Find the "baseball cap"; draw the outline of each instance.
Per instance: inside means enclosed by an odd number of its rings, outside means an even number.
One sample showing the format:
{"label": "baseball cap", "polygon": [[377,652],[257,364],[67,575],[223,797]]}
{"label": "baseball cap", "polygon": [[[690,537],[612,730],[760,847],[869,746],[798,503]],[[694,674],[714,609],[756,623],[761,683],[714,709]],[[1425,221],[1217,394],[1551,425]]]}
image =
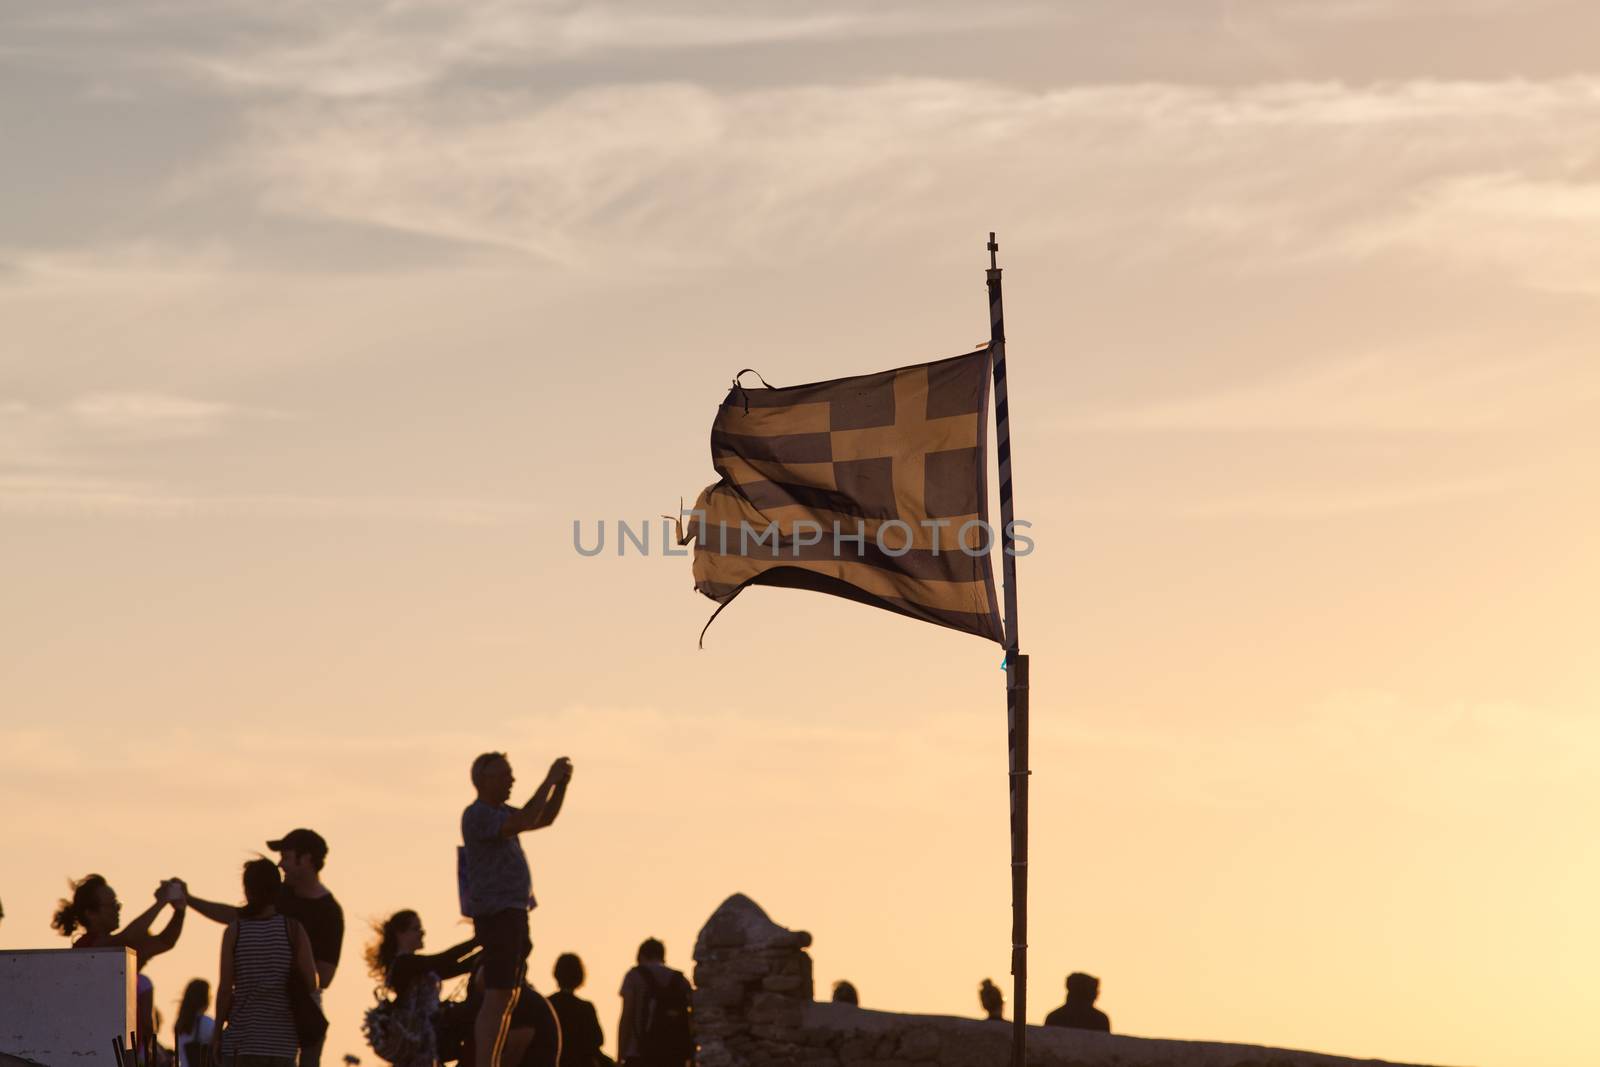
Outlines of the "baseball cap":
{"label": "baseball cap", "polygon": [[321,835],[310,829],[296,828],[277,840],[269,840],[266,844],[269,849],[278,852],[291,851],[310,856],[319,861],[326,859],[328,851],[328,845]]}

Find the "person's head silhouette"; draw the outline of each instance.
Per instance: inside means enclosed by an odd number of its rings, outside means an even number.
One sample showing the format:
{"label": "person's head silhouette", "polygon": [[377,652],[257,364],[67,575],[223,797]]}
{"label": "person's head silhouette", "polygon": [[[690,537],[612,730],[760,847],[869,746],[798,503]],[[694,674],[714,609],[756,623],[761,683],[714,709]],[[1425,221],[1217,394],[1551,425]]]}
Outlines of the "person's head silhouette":
{"label": "person's head silhouette", "polygon": [[277,839],[266,842],[268,848],[279,853],[281,857],[278,866],[283,873],[283,880],[292,887],[309,888],[317,885],[329,851],[327,841],[315,831],[304,828],[297,828]]}
{"label": "person's head silhouette", "polygon": [[399,957],[420,951],[424,943],[424,932],[419,914],[411,909],[402,909],[381,922],[373,922],[373,931],[378,938],[366,948],[365,957],[369,973],[380,982],[387,983],[390,969]]}
{"label": "person's head silhouette", "polygon": [[987,1019],[998,1020],[1003,1018],[1004,999],[1000,989],[990,979],[985,978],[979,988],[979,994],[980,1004],[984,1011]]}
{"label": "person's head silhouette", "polygon": [[1097,999],[1099,988],[1099,979],[1086,973],[1074,972],[1066,978],[1066,987],[1068,1002],[1075,1004],[1081,1003],[1086,1006],[1092,1005]]}
{"label": "person's head silhouette", "polygon": [[91,937],[105,937],[116,931],[120,924],[121,905],[116,893],[100,874],[90,874],[71,884],[73,892],[71,899],[60,901],[51,923],[64,937],[71,937],[81,928]]}
{"label": "person's head silhouette", "polygon": [[655,938],[649,938],[640,945],[635,958],[638,964],[655,963],[664,963],[665,952],[663,943]]}
{"label": "person's head silhouette", "polygon": [[175,1034],[181,1036],[198,1036],[198,1021],[210,1004],[211,994],[210,984],[204,979],[195,978],[191,980],[186,986],[178,1008],[174,1030]]}
{"label": "person's head silhouette", "polygon": [[560,991],[568,993],[574,992],[584,984],[586,977],[585,969],[581,958],[573,953],[564,953],[557,958],[554,965],[553,975]]}
{"label": "person's head silhouette", "polygon": [[509,760],[504,752],[487,752],[476,757],[471,766],[470,775],[472,783],[477,791],[479,799],[492,805],[505,804],[509,799],[515,779]]}
{"label": "person's head silhouette", "polygon": [[857,991],[851,982],[842,980],[834,984],[832,994],[832,1003],[842,1003],[859,1006],[859,999]]}
{"label": "person's head silhouette", "polygon": [[242,870],[242,881],[246,902],[242,912],[242,916],[254,918],[270,914],[275,907],[278,895],[282,885],[282,878],[278,866],[269,859],[263,857],[247,861]]}

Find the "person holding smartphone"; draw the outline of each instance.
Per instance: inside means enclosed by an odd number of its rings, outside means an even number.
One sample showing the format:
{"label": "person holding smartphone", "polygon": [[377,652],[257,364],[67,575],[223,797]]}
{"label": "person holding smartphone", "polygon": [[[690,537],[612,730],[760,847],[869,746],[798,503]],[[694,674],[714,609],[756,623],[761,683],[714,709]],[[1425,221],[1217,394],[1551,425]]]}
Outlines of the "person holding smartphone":
{"label": "person holding smartphone", "polygon": [[[133,949],[136,957],[136,1040],[142,1043],[154,1036],[154,987],[142,970],[149,960],[172,949],[181,935],[187,911],[186,889],[181,879],[173,878],[161,881],[154,894],[155,902],[125,926],[120,926],[121,903],[116,892],[100,874],[90,874],[71,884],[72,896],[59,902],[51,924],[62,936],[71,937],[81,928],[83,932],[71,943],[74,949],[109,948],[121,947]],[[171,905],[173,916],[159,933],[150,932],[154,921],[164,907]]]}
{"label": "person holding smartphone", "polygon": [[475,758],[469,772],[478,797],[461,814],[463,844],[460,867],[463,913],[473,921],[475,935],[482,948],[483,1001],[474,1024],[474,1042],[480,1066],[495,1067],[518,1064],[533,1034],[513,1025],[518,999],[524,993],[526,962],[532,947],[527,913],[534,905],[530,868],[518,836],[550,826],[559,814],[574,768],[565,756],[554,761],[542,783],[520,809],[508,804],[515,778],[506,754],[491,751]]}

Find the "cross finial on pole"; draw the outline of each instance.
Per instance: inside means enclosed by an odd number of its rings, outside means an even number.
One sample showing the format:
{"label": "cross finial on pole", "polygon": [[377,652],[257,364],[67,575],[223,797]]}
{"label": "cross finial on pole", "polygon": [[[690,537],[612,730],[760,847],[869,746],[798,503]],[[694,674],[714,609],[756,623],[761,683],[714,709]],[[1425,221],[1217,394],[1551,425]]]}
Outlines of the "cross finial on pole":
{"label": "cross finial on pole", "polygon": [[996,232],[990,231],[987,246],[991,260],[990,269],[997,269],[997,253],[999,246],[996,240]]}

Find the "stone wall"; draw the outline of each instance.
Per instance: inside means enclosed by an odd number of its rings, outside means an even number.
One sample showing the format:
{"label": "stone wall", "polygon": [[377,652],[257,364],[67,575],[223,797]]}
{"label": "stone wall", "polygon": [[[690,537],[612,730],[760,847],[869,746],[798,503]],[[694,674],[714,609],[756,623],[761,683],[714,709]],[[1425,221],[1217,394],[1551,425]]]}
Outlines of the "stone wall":
{"label": "stone wall", "polygon": [[[751,899],[737,894],[723,903],[703,928],[695,946],[695,1011],[700,1067],[1008,1067],[1012,1024],[937,1016],[902,1015],[814,1001],[809,933],[778,927]],[[1029,1067],[1354,1067],[1383,1067],[1383,1062],[1245,1045],[1148,1039],[1051,1028],[1029,1027]]]}

